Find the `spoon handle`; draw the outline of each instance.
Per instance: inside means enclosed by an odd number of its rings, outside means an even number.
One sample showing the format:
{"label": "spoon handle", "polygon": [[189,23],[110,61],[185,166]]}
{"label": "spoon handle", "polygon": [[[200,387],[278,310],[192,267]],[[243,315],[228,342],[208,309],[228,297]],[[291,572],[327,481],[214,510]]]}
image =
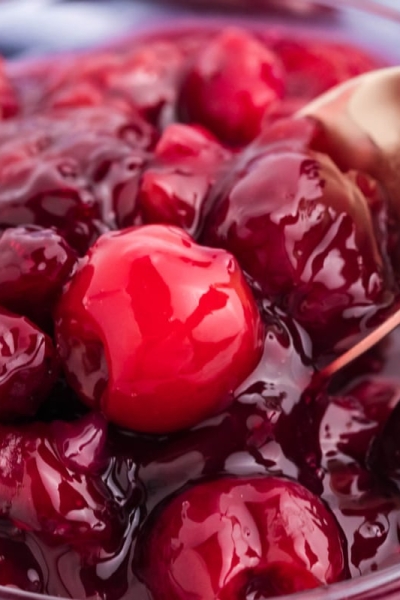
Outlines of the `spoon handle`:
{"label": "spoon handle", "polygon": [[400,308],[375,329],[364,338],[321,370],[318,375],[319,381],[327,381],[339,371],[376,345],[397,327],[400,325]]}

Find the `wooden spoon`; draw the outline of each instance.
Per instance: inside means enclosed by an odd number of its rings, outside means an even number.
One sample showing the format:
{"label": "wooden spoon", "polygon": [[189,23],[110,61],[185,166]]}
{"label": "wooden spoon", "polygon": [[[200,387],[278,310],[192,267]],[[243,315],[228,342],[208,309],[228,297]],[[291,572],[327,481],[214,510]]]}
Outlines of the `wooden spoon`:
{"label": "wooden spoon", "polygon": [[[354,169],[366,172],[378,180],[386,190],[390,202],[400,219],[400,66],[375,71],[358,77],[336,87],[306,105],[296,116],[312,116],[323,126],[325,148],[339,166],[346,169]],[[316,374],[316,382],[320,389],[328,386],[333,376],[379,342],[400,324],[400,309],[398,309],[388,319],[342,355]]]}
{"label": "wooden spoon", "polygon": [[299,112],[297,116],[312,116],[322,124],[326,137],[327,148],[339,165],[349,169],[354,169],[367,172],[379,181],[387,191],[390,200],[400,218],[400,67],[392,67],[371,72],[353,79],[332,89],[307,105]]}

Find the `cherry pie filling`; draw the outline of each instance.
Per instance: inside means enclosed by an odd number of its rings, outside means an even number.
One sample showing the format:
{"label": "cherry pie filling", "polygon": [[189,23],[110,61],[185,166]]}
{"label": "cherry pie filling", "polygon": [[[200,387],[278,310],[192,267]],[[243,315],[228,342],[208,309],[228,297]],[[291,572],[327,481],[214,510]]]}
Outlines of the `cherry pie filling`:
{"label": "cherry pie filling", "polygon": [[398,199],[369,173],[351,170],[331,152],[321,123],[295,114],[308,101],[336,84],[385,64],[354,47],[273,29],[260,32],[230,27],[190,29],[134,40],[118,48],[18,68],[0,64],[0,584],[32,592],[75,598],[158,600],[253,600],[285,595],[366,574],[397,562],[400,549],[400,450],[400,381],[398,377],[396,340],[393,336],[362,357],[326,390],[312,388],[313,374],[396,310],[400,289]]}

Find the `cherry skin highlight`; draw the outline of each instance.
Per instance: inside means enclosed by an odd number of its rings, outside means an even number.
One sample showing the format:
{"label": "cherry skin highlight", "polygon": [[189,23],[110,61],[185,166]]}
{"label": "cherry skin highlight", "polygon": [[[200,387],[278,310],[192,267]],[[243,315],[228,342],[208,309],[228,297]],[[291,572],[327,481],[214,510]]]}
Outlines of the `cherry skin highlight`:
{"label": "cherry skin highlight", "polygon": [[171,117],[178,92],[178,84],[183,66],[184,55],[179,46],[166,40],[157,40],[122,53],[110,52],[96,53],[72,58],[55,70],[46,75],[47,80],[42,87],[42,93],[39,98],[39,109],[46,110],[57,108],[76,108],[88,106],[108,106],[136,115],[138,111],[147,120],[156,124],[162,124]]}
{"label": "cherry skin highlight", "polygon": [[16,315],[0,307],[0,421],[5,422],[15,419],[34,416],[39,406],[45,401],[51,390],[59,372],[59,364],[53,344],[50,338],[24,317]]}
{"label": "cherry skin highlight", "polygon": [[64,285],[74,269],[77,259],[77,255],[62,237],[62,236],[52,229],[44,229],[36,226],[8,228],[0,235],[0,304],[8,309],[25,316],[46,330],[52,330],[52,315],[55,304],[61,294]]}
{"label": "cherry skin highlight", "polygon": [[270,140],[260,139],[242,153],[235,167],[220,187],[215,204],[208,217],[203,236],[204,243],[225,248],[234,254],[242,267],[260,287],[265,297],[276,302],[303,326],[311,336],[317,351],[332,350],[336,344],[357,331],[359,320],[374,315],[390,290],[388,284],[390,270],[383,258],[376,240],[370,205],[371,200],[364,192],[367,188],[379,198],[379,190],[374,182],[367,181],[368,185],[360,185],[361,176],[354,172],[342,173],[327,155],[309,150],[306,135],[312,140],[312,133],[292,125],[289,120],[286,131],[295,139],[284,139],[285,128],[279,124],[264,136]]}
{"label": "cherry skin highlight", "polygon": [[232,393],[257,364],[262,352],[262,330],[256,305],[234,258],[227,251],[198,246],[184,231],[172,227],[152,225],[104,235],[96,242],[59,303],[56,313],[56,332],[59,349],[70,384],[87,404],[100,407],[109,420],[124,427],[146,432],[162,433],[186,428],[223,409],[232,399]]}
{"label": "cherry skin highlight", "polygon": [[[376,571],[398,561],[400,516],[398,435],[400,430],[398,355],[388,341],[342,375],[347,387],[314,396],[307,391],[316,365],[326,364],[321,351],[337,351],[380,316],[380,302],[389,308],[398,297],[399,229],[376,180],[350,170],[344,146],[338,151],[321,125],[310,119],[286,118],[327,87],[378,65],[374,58],[356,49],[290,28],[255,26],[253,30],[200,19],[188,27],[167,28],[98,50],[24,63],[0,64],[0,363],[0,584],[57,597],[150,600],[253,600],[289,594]],[[48,336],[55,333],[66,372],[60,375],[57,353]],[[386,383],[379,379],[390,360],[396,366]],[[356,383],[367,372],[368,382]]]}
{"label": "cherry skin highlight", "polygon": [[164,223],[180,226],[196,239],[202,228],[209,198],[215,184],[230,165],[232,155],[212,135],[202,128],[179,124],[169,126],[163,133],[155,149],[155,159],[146,169],[142,179],[139,196],[140,212],[144,223]]}
{"label": "cherry skin highlight", "polygon": [[200,51],[183,81],[180,98],[180,110],[186,122],[200,124],[206,127],[223,141],[233,145],[243,145],[254,139],[261,130],[264,117],[284,95],[284,73],[278,57],[249,33],[242,29],[229,28],[213,39]]}
{"label": "cherry skin highlight", "polygon": [[128,115],[107,107],[95,107],[56,111],[46,115],[38,115],[6,120],[0,130],[0,226],[4,228],[22,225],[32,225],[55,228],[79,254],[83,254],[103,231],[132,224],[136,208],[136,199],[139,181],[149,147],[154,143],[154,129],[138,115]]}
{"label": "cherry skin highlight", "polygon": [[101,415],[89,414],[73,424],[63,422],[37,423],[21,426],[0,426],[0,459],[6,467],[0,476],[0,515],[8,518],[22,530],[31,531],[60,540],[67,540],[73,544],[105,543],[112,537],[116,527],[120,527],[126,515],[103,475],[111,461],[105,448],[107,426]]}
{"label": "cherry skin highlight", "polygon": [[273,597],[305,590],[344,579],[346,569],[339,530],[334,518],[319,499],[297,483],[273,477],[236,479],[229,478],[198,484],[176,497],[158,514],[157,518],[143,536],[142,547],[138,554],[139,569],[155,600],[186,600],[191,597],[201,600],[241,600],[248,597]]}

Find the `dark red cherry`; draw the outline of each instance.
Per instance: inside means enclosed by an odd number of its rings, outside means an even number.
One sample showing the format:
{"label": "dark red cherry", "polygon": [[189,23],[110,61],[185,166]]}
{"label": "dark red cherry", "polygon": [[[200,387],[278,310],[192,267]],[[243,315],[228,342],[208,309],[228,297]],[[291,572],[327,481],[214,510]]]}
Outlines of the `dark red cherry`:
{"label": "dark red cherry", "polygon": [[99,106],[107,105],[130,112],[139,112],[147,119],[155,123],[171,119],[177,93],[178,85],[177,81],[183,61],[183,54],[177,45],[167,41],[156,40],[137,46],[129,51],[117,52],[113,51],[93,54],[84,57],[74,58],[54,69],[46,77],[43,96],[41,100],[41,108],[76,108],[84,106]]}
{"label": "dark red cherry", "polygon": [[124,521],[123,514],[114,495],[115,490],[110,487],[102,476],[110,463],[110,459],[104,449],[106,430],[105,421],[98,415],[88,415],[73,425],[60,422],[48,424],[38,423],[17,427],[2,427],[0,431],[0,461],[8,467],[0,473],[0,512],[20,528],[67,541],[76,546],[100,541],[104,543],[112,537],[114,529]]}
{"label": "dark red cherry", "polygon": [[147,149],[153,142],[153,129],[137,116],[128,116],[108,108],[99,107],[68,111],[59,111],[51,115],[12,119],[3,123],[0,132],[0,173],[2,185],[0,191],[0,226],[5,227],[30,224],[57,228],[73,248],[82,254],[103,231],[132,222],[135,213],[138,182],[144,163]]}
{"label": "dark red cherry", "polygon": [[7,76],[5,68],[5,63],[0,56],[0,121],[3,119],[7,119],[14,116],[18,113],[19,109],[19,104],[16,92],[13,87]]}
{"label": "dark red cherry", "polygon": [[205,126],[223,141],[233,145],[243,145],[255,138],[260,131],[264,117],[280,101],[284,91],[284,74],[279,58],[251,34],[238,28],[227,28],[208,42],[198,53],[183,80],[179,104],[181,113],[185,121]]}
{"label": "dark red cherry", "polygon": [[146,170],[143,176],[140,189],[139,200],[142,218],[145,223],[165,223],[180,226],[195,238],[202,226],[210,192],[216,180],[227,167],[227,163],[231,156],[229,152],[223,148],[213,136],[200,128],[177,124],[169,126],[164,132],[155,149],[155,160]]}
{"label": "dark red cherry", "polygon": [[124,427],[147,432],[167,432],[189,427],[222,409],[231,400],[234,389],[254,368],[262,352],[261,324],[256,305],[234,258],[228,252],[198,246],[185,232],[177,228],[160,225],[150,225],[103,235],[92,248],[61,299],[56,313],[56,328],[59,350],[71,385],[86,403],[100,408],[107,418]]}
{"label": "dark red cherry", "polygon": [[[337,396],[331,397],[320,425],[320,441],[323,453],[332,459],[339,454],[349,456],[361,465],[365,466],[372,446],[376,443],[377,435],[380,439],[385,424],[398,402],[400,391],[397,385],[393,381],[366,377],[358,380],[356,384],[351,384]],[[386,431],[384,437],[386,442],[391,438]],[[384,466],[380,465],[380,472],[384,471]],[[394,457],[395,453],[391,451],[390,455]]]}
{"label": "dark red cherry", "polygon": [[24,317],[18,316],[0,308],[0,421],[6,421],[22,417],[29,417],[34,415],[41,404],[50,393],[58,373],[58,361],[50,338]]}
{"label": "dark red cherry", "polygon": [[273,477],[238,479],[228,478],[196,485],[176,497],[163,509],[157,513],[150,528],[144,530],[138,551],[139,573],[150,589],[155,600],[186,600],[190,597],[206,600],[240,600],[251,597],[268,598],[306,590],[344,579],[346,569],[340,533],[334,518],[319,499],[297,483]]}
{"label": "dark red cherry", "polygon": [[9,228],[0,235],[0,304],[14,312],[25,316],[42,327],[50,330],[53,309],[61,293],[63,286],[75,267],[77,258],[76,254],[62,237],[54,230],[32,226]]}
{"label": "dark red cherry", "polygon": [[358,323],[372,315],[385,300],[387,271],[376,241],[370,209],[370,200],[364,193],[368,186],[372,193],[380,194],[376,184],[361,185],[362,177],[356,173],[342,173],[326,155],[310,151],[304,141],[311,134],[293,127],[294,140],[278,137],[263,147],[261,142],[244,151],[232,173],[221,187],[220,196],[209,216],[205,227],[204,242],[211,245],[226,248],[236,256],[242,267],[260,287],[265,296],[277,302],[310,333],[317,349],[330,349],[340,340],[357,332]]}

